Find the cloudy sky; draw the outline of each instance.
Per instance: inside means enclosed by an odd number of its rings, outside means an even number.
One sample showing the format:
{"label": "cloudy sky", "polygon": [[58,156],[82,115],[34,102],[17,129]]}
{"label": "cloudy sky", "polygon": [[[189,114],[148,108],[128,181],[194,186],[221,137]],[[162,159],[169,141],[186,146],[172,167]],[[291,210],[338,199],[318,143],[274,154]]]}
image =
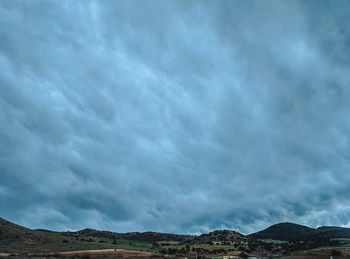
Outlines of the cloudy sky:
{"label": "cloudy sky", "polygon": [[87,227],[123,232],[148,230],[181,233],[202,233],[210,230],[227,228],[249,233],[281,221],[290,221],[311,226],[330,225],[350,225],[350,69],[350,1],[328,1],[260,1],[232,0],[202,1],[193,0],[109,1],[29,1],[3,0],[0,4],[0,216],[31,228],[47,228],[55,230],[75,230]]}

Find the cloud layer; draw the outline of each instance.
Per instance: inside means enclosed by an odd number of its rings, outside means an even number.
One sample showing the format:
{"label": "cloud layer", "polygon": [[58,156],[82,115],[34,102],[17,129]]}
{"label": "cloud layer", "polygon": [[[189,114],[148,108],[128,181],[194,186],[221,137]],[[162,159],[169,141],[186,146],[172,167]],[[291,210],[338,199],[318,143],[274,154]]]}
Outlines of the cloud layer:
{"label": "cloud layer", "polygon": [[230,228],[248,233],[280,221],[289,221],[316,226],[330,224],[347,226],[350,222],[350,147],[349,143],[350,79],[350,32],[347,19],[350,15],[350,1],[223,1],[207,2],[182,0],[170,1],[28,1],[4,0],[0,5],[0,216],[33,228],[47,228],[61,230],[91,227],[121,232],[150,230],[183,233],[197,233],[219,228]]}

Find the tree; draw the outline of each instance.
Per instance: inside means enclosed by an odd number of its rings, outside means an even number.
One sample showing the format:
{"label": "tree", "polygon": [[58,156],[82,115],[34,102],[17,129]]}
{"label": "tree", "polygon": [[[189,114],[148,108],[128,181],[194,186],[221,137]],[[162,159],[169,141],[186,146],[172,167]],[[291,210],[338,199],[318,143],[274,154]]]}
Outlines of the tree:
{"label": "tree", "polygon": [[337,250],[332,249],[334,250],[331,251],[331,255],[334,256],[341,256],[342,255],[341,251]]}
{"label": "tree", "polygon": [[249,257],[249,255],[244,252],[242,252],[239,254],[239,258],[240,257],[245,259]]}

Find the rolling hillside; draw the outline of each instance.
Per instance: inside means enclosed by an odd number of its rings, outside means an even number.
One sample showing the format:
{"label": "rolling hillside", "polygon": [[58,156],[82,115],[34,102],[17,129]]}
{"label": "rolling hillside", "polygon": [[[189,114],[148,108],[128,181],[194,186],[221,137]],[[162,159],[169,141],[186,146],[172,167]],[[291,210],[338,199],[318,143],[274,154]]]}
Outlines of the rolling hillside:
{"label": "rolling hillside", "polygon": [[77,237],[68,235],[65,233],[43,230],[32,230],[15,224],[0,218],[0,252],[5,253],[34,253],[51,252],[68,251],[79,250],[117,248],[121,248],[134,249],[142,251],[147,251],[151,246],[151,244],[142,242],[132,241],[125,242],[121,241],[116,244],[113,239],[84,236]]}

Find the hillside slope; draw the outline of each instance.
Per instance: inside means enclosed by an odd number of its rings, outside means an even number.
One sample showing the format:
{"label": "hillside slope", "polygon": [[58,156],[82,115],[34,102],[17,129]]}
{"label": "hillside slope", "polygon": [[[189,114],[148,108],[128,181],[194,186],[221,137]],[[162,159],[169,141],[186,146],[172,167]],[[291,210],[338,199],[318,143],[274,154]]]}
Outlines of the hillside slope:
{"label": "hillside slope", "polygon": [[[103,239],[79,239],[75,237],[71,237],[58,232],[43,230],[32,230],[15,224],[0,218],[0,253],[19,253],[23,254],[28,253],[54,252],[63,251],[81,250],[94,249],[119,248],[118,245],[113,244],[113,240]],[[138,248],[142,250],[142,247]]]}
{"label": "hillside slope", "polygon": [[49,250],[52,248],[52,244],[56,243],[61,237],[61,243],[64,238],[56,235],[52,233],[47,233],[39,231],[34,231],[24,227],[15,224],[0,218],[0,251],[14,253],[12,252],[32,251],[37,252],[35,251]]}

